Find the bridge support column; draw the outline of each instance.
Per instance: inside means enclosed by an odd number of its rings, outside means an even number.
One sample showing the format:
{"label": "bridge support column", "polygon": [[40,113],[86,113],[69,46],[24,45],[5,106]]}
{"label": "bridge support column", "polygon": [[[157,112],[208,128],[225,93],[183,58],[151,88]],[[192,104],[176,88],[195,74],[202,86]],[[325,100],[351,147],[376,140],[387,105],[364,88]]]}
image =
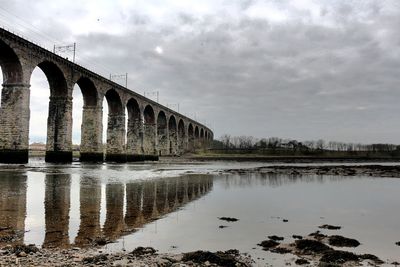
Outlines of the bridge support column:
{"label": "bridge support column", "polygon": [[62,162],[72,162],[72,98],[62,96],[60,97],[53,96],[55,97],[50,97],[48,121],[47,138],[46,151],[45,162],[53,162],[57,163]]}
{"label": "bridge support column", "polygon": [[26,84],[4,84],[2,92],[0,114],[0,163],[28,163],[29,143],[29,123],[30,111],[29,107],[30,91],[29,89],[30,85]]}
{"label": "bridge support column", "polygon": [[80,159],[80,161],[99,162],[104,161],[102,138],[102,107],[92,106],[84,106],[83,109],[82,119],[81,134]]}
{"label": "bridge support column", "polygon": [[108,119],[107,136],[107,142],[106,161],[119,162],[126,162],[126,153],[124,148],[125,146],[124,142],[125,140],[125,114],[115,114],[109,113]]}
{"label": "bridge support column", "polygon": [[169,154],[172,155],[177,155],[178,140],[177,139],[177,133],[176,129],[169,129],[169,139],[168,137],[169,145]]}
{"label": "bridge support column", "polygon": [[157,133],[158,137],[158,145],[159,155],[169,155],[170,153],[169,145],[170,145],[169,141],[169,137],[168,130],[169,129],[165,128],[161,130],[160,129]]}
{"label": "bridge support column", "polygon": [[156,137],[157,139],[156,132],[156,125],[153,123],[145,123],[144,126],[144,137],[143,148],[146,159],[150,160],[154,160],[158,157],[156,147]]}
{"label": "bridge support column", "polygon": [[142,161],[144,160],[142,148],[143,146],[143,131],[140,116],[136,117],[138,118],[129,118],[127,126],[127,152],[126,150],[127,156],[127,161]]}

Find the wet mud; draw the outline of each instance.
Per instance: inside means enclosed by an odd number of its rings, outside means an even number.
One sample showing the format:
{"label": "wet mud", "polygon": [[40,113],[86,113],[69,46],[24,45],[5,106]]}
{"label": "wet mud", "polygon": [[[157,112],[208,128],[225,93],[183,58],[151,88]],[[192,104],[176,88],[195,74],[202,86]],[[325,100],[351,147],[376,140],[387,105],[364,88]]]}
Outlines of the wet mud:
{"label": "wet mud", "polygon": [[371,165],[339,165],[317,166],[302,166],[279,165],[275,166],[266,166],[254,168],[242,169],[229,169],[220,172],[227,173],[241,174],[252,173],[282,174],[289,175],[327,175],[350,176],[362,176],[385,177],[391,177],[400,178],[400,166]]}

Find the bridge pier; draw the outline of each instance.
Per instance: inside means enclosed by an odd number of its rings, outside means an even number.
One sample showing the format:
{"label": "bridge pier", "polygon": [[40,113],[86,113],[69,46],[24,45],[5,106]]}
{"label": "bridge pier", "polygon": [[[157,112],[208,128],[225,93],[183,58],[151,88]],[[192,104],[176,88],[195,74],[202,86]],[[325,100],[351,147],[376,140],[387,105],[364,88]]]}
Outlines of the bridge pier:
{"label": "bridge pier", "polygon": [[169,120],[168,131],[169,152],[169,156],[170,155],[174,156],[177,155],[178,140],[177,139],[177,128],[175,118]]}
{"label": "bridge pier", "polygon": [[128,121],[127,138],[127,161],[133,162],[134,161],[142,161],[143,159],[143,153],[142,149],[143,143],[143,135],[141,122],[140,117],[137,119],[129,119]]}
{"label": "bridge pier", "polygon": [[142,148],[143,146],[143,132],[141,116],[140,109],[138,104],[136,100],[130,99],[127,104],[128,117],[127,130],[127,144],[126,148],[127,160],[129,162],[140,161],[144,161]]}
{"label": "bridge pier", "polygon": [[158,156],[164,155],[168,155],[169,153],[169,137],[167,123],[167,119],[165,114],[162,110],[158,115],[157,122],[157,141],[156,145],[158,152]]}
{"label": "bridge pier", "polygon": [[80,157],[80,161],[85,162],[102,162],[104,159],[103,147],[102,142],[102,107],[92,106],[84,106],[82,115],[81,136]]}
{"label": "bridge pier", "polygon": [[155,117],[153,109],[149,104],[144,110],[143,115],[144,120],[143,129],[143,145],[144,159],[147,160],[158,160],[158,155],[156,145],[157,133],[157,129]]}
{"label": "bridge pier", "polygon": [[163,129],[162,131],[158,132],[158,141],[159,155],[169,155],[169,150],[170,152],[169,145],[170,145],[169,143],[167,129]]}
{"label": "bridge pier", "polygon": [[48,123],[45,162],[72,162],[72,98],[63,96],[51,96],[49,104]]}
{"label": "bridge pier", "polygon": [[1,97],[0,120],[0,163],[28,163],[29,145],[29,122],[30,114],[29,103],[30,95],[29,84],[3,84],[2,96]]}
{"label": "bridge pier", "polygon": [[107,142],[106,161],[117,162],[126,162],[127,158],[126,153],[124,148],[125,146],[124,141],[125,137],[125,114],[114,114],[110,113],[108,117],[107,138]]}
{"label": "bridge pier", "polygon": [[154,124],[148,123],[144,125],[144,138],[143,147],[144,155],[145,159],[152,160],[154,156],[157,156],[156,149],[156,125]]}

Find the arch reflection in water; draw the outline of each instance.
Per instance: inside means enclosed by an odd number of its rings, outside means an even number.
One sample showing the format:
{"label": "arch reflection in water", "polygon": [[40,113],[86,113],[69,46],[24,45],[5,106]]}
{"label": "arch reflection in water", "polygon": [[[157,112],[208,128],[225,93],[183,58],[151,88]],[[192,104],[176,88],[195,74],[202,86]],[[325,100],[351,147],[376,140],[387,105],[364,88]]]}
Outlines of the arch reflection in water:
{"label": "arch reflection in water", "polygon": [[[29,241],[47,248],[66,248],[73,245],[82,247],[114,240],[133,232],[150,222],[155,220],[204,195],[212,189],[213,182],[211,176],[190,175],[190,176],[143,181],[134,181],[126,183],[114,183],[102,184],[101,179],[81,176],[79,184],[71,182],[77,177],[69,174],[49,173],[44,175],[44,214],[34,209],[27,211],[27,197],[34,198],[40,197],[33,187],[28,188],[29,181],[25,173],[12,173],[2,172],[0,182],[0,244],[24,243],[25,231],[33,231],[26,237]],[[79,192],[79,207],[71,204],[72,200],[71,195],[77,197],[73,192]],[[69,236],[73,229],[79,222],[79,226],[76,236]],[[44,223],[40,227],[36,224],[44,215]],[[105,217],[104,224],[101,224],[103,213]],[[30,220],[26,223],[27,212]]]}
{"label": "arch reflection in water", "polygon": [[80,182],[80,225],[77,236],[75,240],[76,245],[80,246],[84,246],[90,244],[95,240],[91,239],[94,237],[100,236],[101,232],[100,219],[101,195],[101,184],[99,179],[87,177],[81,177]]}
{"label": "arch reflection in water", "polygon": [[27,178],[26,174],[2,172],[0,182],[0,244],[10,242],[19,243],[23,243],[25,228],[26,206],[26,197],[27,189],[26,184]]}
{"label": "arch reflection in water", "polygon": [[[211,190],[212,186],[212,177],[191,175],[191,176],[144,181],[136,181],[124,184],[120,183],[110,183],[105,186],[106,217],[102,229],[100,225],[101,189],[101,184],[94,179],[86,178],[81,178],[80,192],[80,209],[81,219],[78,234],[75,240],[75,245],[80,246],[85,246],[91,244],[97,240],[113,241],[142,227],[146,224],[176,210],[187,203],[196,199],[202,196]],[[198,187],[198,194],[188,193],[195,192]]]}
{"label": "arch reflection in water", "polygon": [[69,246],[69,237],[68,233],[69,229],[70,195],[71,189],[71,176],[68,174],[46,174],[45,181],[45,237],[43,247],[50,248],[59,247],[64,248]]}

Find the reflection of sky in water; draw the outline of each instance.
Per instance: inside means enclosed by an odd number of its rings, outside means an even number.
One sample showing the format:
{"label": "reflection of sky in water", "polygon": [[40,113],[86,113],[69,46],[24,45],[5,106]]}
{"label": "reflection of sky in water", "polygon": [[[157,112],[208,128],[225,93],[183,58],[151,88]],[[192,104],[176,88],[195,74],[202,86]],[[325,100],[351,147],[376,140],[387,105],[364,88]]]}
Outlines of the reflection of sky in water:
{"label": "reflection of sky in water", "polygon": [[[231,163],[218,162],[210,164],[143,164],[119,165],[47,165],[43,168],[33,162],[26,173],[0,172],[3,199],[0,206],[4,212],[9,205],[19,208],[10,209],[10,214],[19,214],[19,227],[25,228],[24,242],[42,245],[45,239],[45,221],[56,220],[58,215],[68,225],[61,231],[67,238],[66,243],[74,243],[79,235],[86,236],[79,233],[82,220],[98,222],[98,229],[85,227],[83,231],[99,231],[107,225],[110,235],[121,236],[120,230],[126,227],[126,215],[133,212],[132,201],[127,201],[127,195],[133,196],[132,184],[142,184],[143,196],[149,196],[138,205],[150,209],[147,213],[148,222],[154,220],[155,211],[160,210],[161,219],[145,225],[135,224],[140,230],[132,234],[120,238],[118,243],[106,245],[112,251],[124,248],[130,250],[138,246],[153,246],[163,252],[189,251],[198,249],[221,250],[236,248],[244,252],[249,252],[253,257],[268,258],[267,262],[277,265],[282,264],[282,259],[292,258],[294,256],[273,254],[261,250],[256,244],[272,234],[284,236],[286,241],[290,241],[293,234],[306,235],[317,230],[319,225],[324,224],[342,225],[343,229],[339,231],[322,230],[329,234],[338,234],[355,238],[363,244],[358,248],[349,250],[359,253],[373,253],[385,260],[398,260],[399,248],[394,243],[400,240],[397,234],[400,223],[400,216],[397,211],[400,198],[400,180],[387,178],[320,176],[293,177],[270,175],[218,175],[217,170],[224,169],[263,166],[267,164],[259,163]],[[189,172],[208,174],[214,177],[212,187],[191,200],[193,189],[209,176],[183,176],[177,180],[171,177]],[[229,223],[217,219],[222,216],[238,217],[239,222]],[[180,199],[182,204],[174,206],[174,195],[169,196],[166,188],[170,188],[170,192],[176,192],[176,199]],[[107,222],[107,218],[112,217],[119,223],[120,229]],[[85,214],[80,213],[82,202],[85,207]],[[228,228],[218,229],[218,225],[228,225]],[[53,213],[46,213],[46,209],[53,210]],[[281,221],[288,218],[287,224]],[[11,185],[14,190],[7,190]],[[265,264],[260,259],[258,264]],[[187,185],[192,181],[192,187]],[[166,209],[164,202],[168,204]]]}
{"label": "reflection of sky in water", "polygon": [[[147,225],[139,232],[121,239],[120,243],[107,245],[110,250],[125,248],[129,250],[137,246],[153,246],[163,252],[171,252],[188,251],[200,249],[221,250],[236,248],[244,252],[248,252],[255,258],[268,258],[267,262],[276,265],[283,264],[282,261],[294,256],[273,254],[261,250],[256,244],[274,234],[284,236],[286,241],[292,241],[292,234],[306,235],[317,230],[319,225],[326,224],[342,225],[343,229],[339,231],[321,230],[327,234],[338,234],[355,238],[363,244],[357,248],[348,250],[358,253],[368,253],[375,254],[385,260],[398,260],[399,248],[394,244],[400,237],[396,236],[400,222],[400,215],[394,211],[398,210],[400,183],[399,179],[360,177],[326,177],[310,176],[294,179],[286,176],[248,175],[241,176],[224,175],[215,177],[212,191],[203,198],[168,216],[164,219]],[[235,223],[224,222],[216,219],[222,216],[238,217],[239,221]],[[218,229],[218,225],[228,225],[228,228]],[[282,222],[282,219],[289,219],[287,223]],[[260,259],[258,264],[265,264]]]}

